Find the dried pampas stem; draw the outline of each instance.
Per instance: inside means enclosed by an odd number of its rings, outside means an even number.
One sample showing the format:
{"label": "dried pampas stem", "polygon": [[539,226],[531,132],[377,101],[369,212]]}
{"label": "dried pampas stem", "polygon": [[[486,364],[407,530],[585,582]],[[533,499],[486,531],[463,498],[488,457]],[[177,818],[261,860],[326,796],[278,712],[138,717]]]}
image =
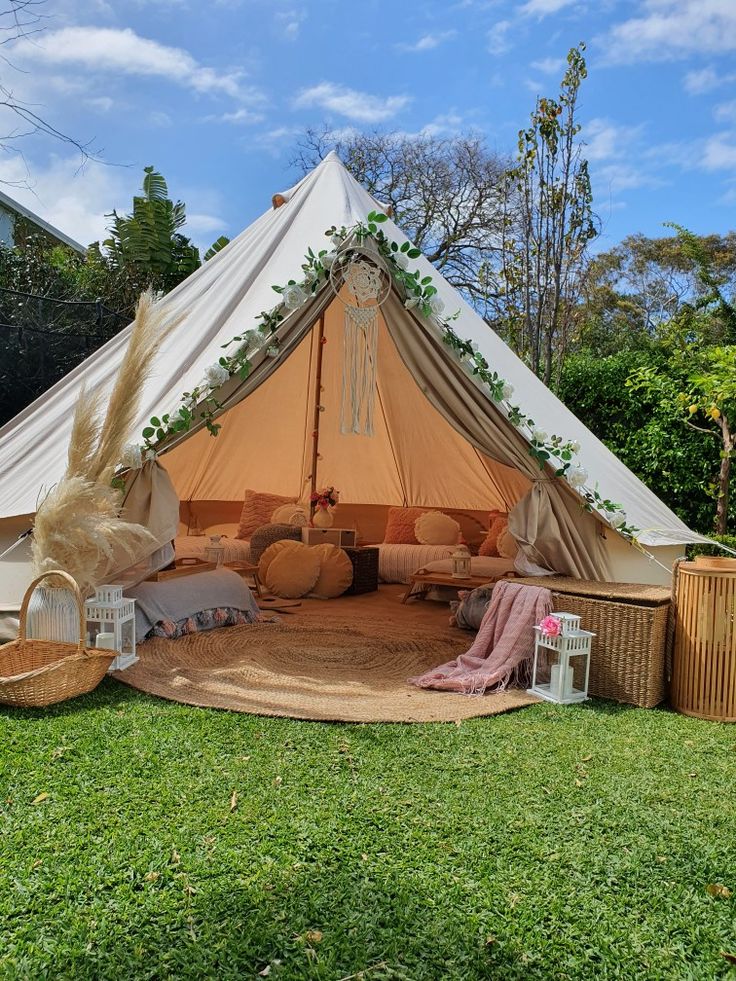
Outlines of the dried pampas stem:
{"label": "dried pampas stem", "polygon": [[155,355],[165,339],[180,322],[183,317],[169,318],[162,303],[156,301],[152,291],[148,290],[140,296],[128,346],[109,398],[108,406],[100,432],[99,443],[95,465],[88,473],[91,479],[109,483],[122,457],[124,447],[130,436],[137,418],[142,389],[151,372]]}
{"label": "dried pampas stem", "polygon": [[143,549],[151,550],[159,544],[146,527],[123,520],[121,516],[121,494],[111,485],[114,473],[121,461],[124,446],[137,419],[142,388],[151,370],[154,357],[163,341],[181,320],[167,318],[161,305],[148,290],[139,300],[128,346],[110,396],[104,420],[99,422],[99,397],[83,390],[77,402],[72,426],[66,471],[60,482],[47,493],[38,505],[34,524],[32,548],[34,575],[60,568],[73,576],[85,594],[120,567],[126,556],[135,562]]}

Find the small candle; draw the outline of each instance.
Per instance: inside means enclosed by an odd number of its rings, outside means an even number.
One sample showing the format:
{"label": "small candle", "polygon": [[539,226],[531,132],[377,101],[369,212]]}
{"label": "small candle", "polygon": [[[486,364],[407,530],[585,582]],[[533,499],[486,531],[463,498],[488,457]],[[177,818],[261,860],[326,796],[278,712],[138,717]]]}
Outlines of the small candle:
{"label": "small candle", "polygon": [[102,649],[115,650],[115,634],[112,632],[101,632],[97,634],[95,645],[97,649]]}
{"label": "small candle", "polygon": [[574,695],[575,692],[574,687],[574,668],[572,664],[568,664],[566,668],[564,680],[564,697],[568,698]]}
{"label": "small candle", "polygon": [[555,697],[559,697],[560,692],[561,664],[558,663],[551,666],[550,673],[550,694]]}

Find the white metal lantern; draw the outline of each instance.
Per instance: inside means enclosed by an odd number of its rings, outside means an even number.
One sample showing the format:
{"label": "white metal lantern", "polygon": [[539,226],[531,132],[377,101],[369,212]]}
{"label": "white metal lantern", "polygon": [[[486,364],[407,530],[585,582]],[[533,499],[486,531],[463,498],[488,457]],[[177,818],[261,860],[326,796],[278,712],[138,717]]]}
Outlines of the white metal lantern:
{"label": "white metal lantern", "polygon": [[453,552],[452,559],[452,577],[459,579],[466,579],[471,577],[471,556],[467,546],[461,545]]}
{"label": "white metal lantern", "polygon": [[571,704],[587,700],[590,664],[591,644],[594,633],[579,628],[580,618],[569,613],[554,613],[554,618],[560,622],[560,632],[556,635],[547,634],[541,626],[535,626],[535,647],[532,684],[529,693],[559,704]]}
{"label": "white metal lantern", "polygon": [[85,611],[90,646],[115,650],[117,654],[110,667],[111,671],[123,670],[137,662],[135,632],[135,600],[123,597],[123,586],[107,584],[97,588],[95,596],[86,602]]}
{"label": "white metal lantern", "polygon": [[219,567],[224,563],[225,547],[221,543],[222,535],[213,535],[209,537],[209,543],[205,549],[205,555],[206,561],[214,564]]}

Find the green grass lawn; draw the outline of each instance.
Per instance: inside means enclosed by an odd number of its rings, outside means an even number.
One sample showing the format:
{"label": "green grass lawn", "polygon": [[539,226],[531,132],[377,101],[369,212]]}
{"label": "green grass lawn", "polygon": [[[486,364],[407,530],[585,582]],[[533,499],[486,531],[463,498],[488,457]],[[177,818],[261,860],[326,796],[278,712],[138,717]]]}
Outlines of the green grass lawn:
{"label": "green grass lawn", "polygon": [[165,703],[108,681],[95,694],[43,713],[0,713],[0,978],[164,978],[413,979],[538,978],[721,978],[736,970],[722,953],[736,953],[736,729],[673,715],[596,703],[566,708],[544,705],[455,725],[332,725],[229,714]]}

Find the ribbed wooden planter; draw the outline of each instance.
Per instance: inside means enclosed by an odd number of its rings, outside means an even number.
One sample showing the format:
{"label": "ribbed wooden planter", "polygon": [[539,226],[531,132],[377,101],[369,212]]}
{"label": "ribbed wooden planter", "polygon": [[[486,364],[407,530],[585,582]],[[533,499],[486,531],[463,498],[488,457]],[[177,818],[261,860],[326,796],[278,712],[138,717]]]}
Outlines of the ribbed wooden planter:
{"label": "ribbed wooden planter", "polygon": [[671,696],[672,706],[684,714],[714,721],[736,722],[736,560],[701,557],[694,562],[681,563],[678,570],[674,656]]}

